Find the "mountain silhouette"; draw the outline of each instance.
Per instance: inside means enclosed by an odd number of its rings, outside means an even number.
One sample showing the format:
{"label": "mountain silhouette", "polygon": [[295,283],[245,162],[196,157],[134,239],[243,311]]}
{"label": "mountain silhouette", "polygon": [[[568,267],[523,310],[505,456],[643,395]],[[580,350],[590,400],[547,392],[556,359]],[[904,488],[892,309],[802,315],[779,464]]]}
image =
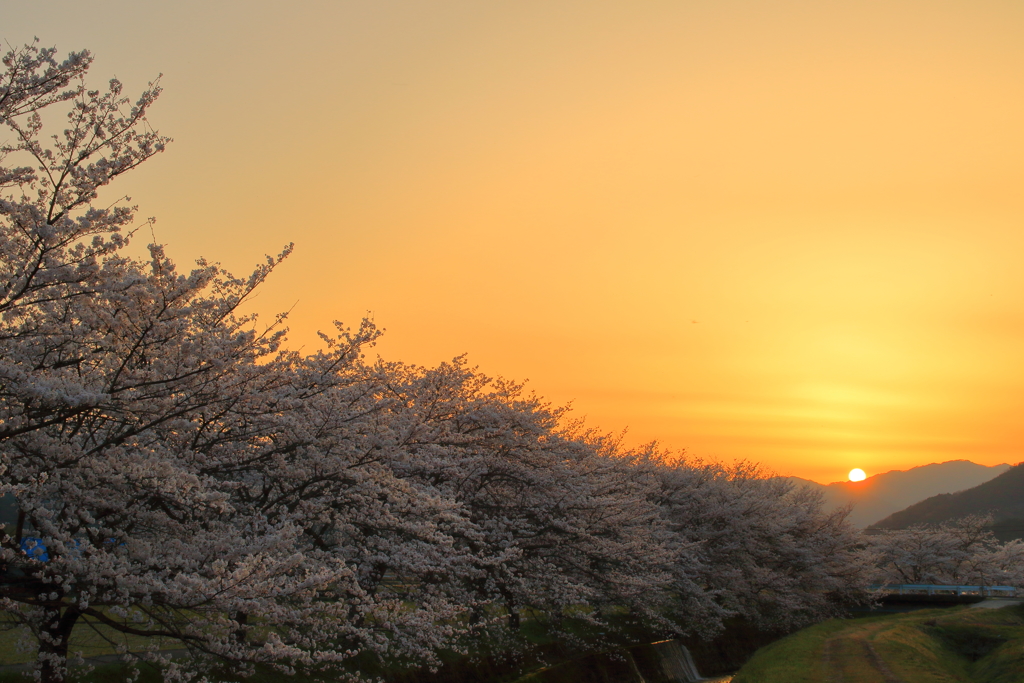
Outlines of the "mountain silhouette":
{"label": "mountain silhouette", "polygon": [[950,494],[983,484],[1008,471],[1011,465],[984,466],[965,460],[956,460],[915,467],[905,471],[895,470],[871,476],[860,482],[837,482],[825,485],[794,477],[788,478],[796,483],[821,490],[828,508],[854,504],[849,520],[857,527],[866,527],[901,510],[939,494]]}
{"label": "mountain silhouette", "polygon": [[1011,468],[987,482],[959,492],[935,495],[888,516],[868,528],[897,529],[917,524],[936,524],[970,515],[992,515],[994,521],[991,528],[1000,540],[1005,541],[1014,538],[1024,538],[1024,462]]}

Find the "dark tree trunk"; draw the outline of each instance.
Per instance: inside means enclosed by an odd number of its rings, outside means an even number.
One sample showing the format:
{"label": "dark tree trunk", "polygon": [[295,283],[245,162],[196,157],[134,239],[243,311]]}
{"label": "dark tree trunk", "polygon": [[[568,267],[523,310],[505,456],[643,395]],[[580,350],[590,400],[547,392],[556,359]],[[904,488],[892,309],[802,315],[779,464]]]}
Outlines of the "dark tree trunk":
{"label": "dark tree trunk", "polygon": [[247,636],[247,630],[246,626],[248,621],[248,614],[244,612],[238,612],[236,615],[235,620],[239,627],[235,632],[235,638],[240,643],[245,643]]}
{"label": "dark tree trunk", "polygon": [[508,624],[510,631],[517,634],[520,629],[521,621],[519,612],[513,601],[513,603],[507,603],[508,615]]}
{"label": "dark tree trunk", "polygon": [[508,614],[508,628],[514,633],[518,633],[521,625],[521,620],[516,600],[512,592],[505,588],[500,588],[500,592],[504,600]]}
{"label": "dark tree trunk", "polygon": [[62,613],[60,607],[46,610],[46,618],[40,632],[39,656],[40,662],[40,683],[60,683],[65,680],[67,672],[67,660],[69,640],[74,626],[81,613],[77,607],[66,607]]}

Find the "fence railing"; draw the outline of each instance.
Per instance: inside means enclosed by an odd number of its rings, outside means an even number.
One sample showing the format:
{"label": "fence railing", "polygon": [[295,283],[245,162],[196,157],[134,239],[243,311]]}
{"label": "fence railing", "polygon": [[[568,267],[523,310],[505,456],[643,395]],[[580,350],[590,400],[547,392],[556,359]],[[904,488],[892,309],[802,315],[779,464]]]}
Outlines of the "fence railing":
{"label": "fence railing", "polygon": [[1018,593],[1018,588],[1010,586],[947,585],[928,584],[874,584],[870,589],[894,595],[942,595],[1000,597],[1016,597]]}

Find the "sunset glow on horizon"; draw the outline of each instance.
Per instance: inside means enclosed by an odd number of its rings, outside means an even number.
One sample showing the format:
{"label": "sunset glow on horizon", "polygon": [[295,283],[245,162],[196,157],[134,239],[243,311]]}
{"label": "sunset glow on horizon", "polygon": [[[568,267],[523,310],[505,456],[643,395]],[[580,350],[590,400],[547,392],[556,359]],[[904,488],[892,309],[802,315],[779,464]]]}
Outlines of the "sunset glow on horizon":
{"label": "sunset glow on horizon", "polygon": [[1024,5],[1005,2],[814,3],[803,2],[359,2],[135,3],[119,0],[101,5],[10,3],[4,11],[3,40],[93,51],[95,87],[116,74],[133,96],[161,72],[165,93],[153,109],[151,123],[176,142],[122,185],[183,270],[200,255],[241,275],[291,241],[297,247],[251,304],[265,321],[288,309],[291,344],[311,352],[336,318],[354,326],[366,312],[387,332],[369,355],[430,366],[464,353],[487,374],[523,380],[553,403],[568,404],[592,426],[705,458],[757,460],[776,472],[825,482],[846,481],[851,461],[873,473],[962,458],[986,465],[1023,461],[1024,427],[1016,414],[1024,393],[1024,128]]}
{"label": "sunset glow on horizon", "polygon": [[848,473],[848,477],[849,481],[853,482],[857,482],[862,481],[866,479],[866,474],[863,469],[858,468],[854,468]]}

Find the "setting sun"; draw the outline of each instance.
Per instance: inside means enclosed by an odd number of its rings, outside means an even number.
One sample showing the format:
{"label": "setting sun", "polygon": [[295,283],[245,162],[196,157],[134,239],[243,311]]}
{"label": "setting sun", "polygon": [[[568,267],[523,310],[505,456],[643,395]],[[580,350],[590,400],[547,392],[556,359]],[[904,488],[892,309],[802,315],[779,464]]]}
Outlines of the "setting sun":
{"label": "setting sun", "polygon": [[866,474],[863,469],[858,468],[854,468],[849,472],[848,476],[849,480],[855,482],[862,481],[866,478]]}

